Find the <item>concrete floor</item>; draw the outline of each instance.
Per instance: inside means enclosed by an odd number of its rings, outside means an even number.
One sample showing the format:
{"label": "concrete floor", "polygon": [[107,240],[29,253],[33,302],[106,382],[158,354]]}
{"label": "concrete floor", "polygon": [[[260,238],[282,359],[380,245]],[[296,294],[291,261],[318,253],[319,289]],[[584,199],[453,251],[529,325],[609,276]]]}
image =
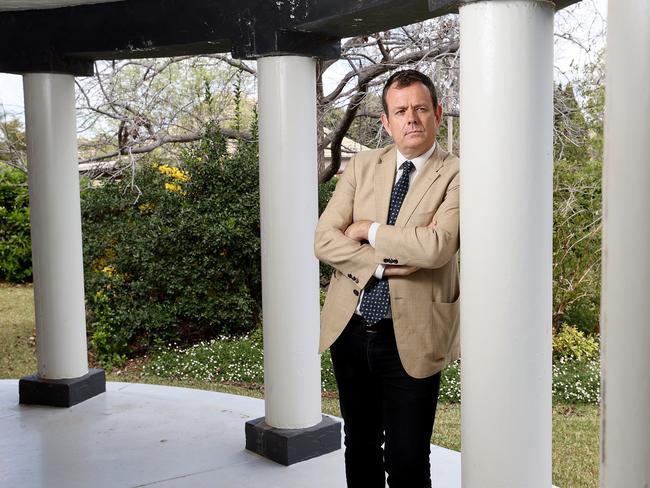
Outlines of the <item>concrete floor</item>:
{"label": "concrete floor", "polygon": [[[281,466],[244,449],[244,422],[264,415],[264,404],[262,400],[207,391],[151,385],[123,383],[108,383],[106,393],[68,409],[18,405],[18,382],[14,380],[0,380],[0,488],[54,488],[155,487],[292,488],[336,488],[345,486],[342,450],[288,467]],[[460,488],[460,453],[433,446],[431,455],[433,486],[437,488]]]}

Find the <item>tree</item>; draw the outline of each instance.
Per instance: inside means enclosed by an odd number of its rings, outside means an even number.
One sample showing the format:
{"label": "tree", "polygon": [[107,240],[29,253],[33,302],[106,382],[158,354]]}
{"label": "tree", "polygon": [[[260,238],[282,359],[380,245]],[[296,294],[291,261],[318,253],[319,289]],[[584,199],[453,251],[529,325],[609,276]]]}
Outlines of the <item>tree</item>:
{"label": "tree", "polygon": [[25,135],[22,123],[19,119],[13,118],[7,118],[5,112],[0,115],[0,162],[25,173],[27,171],[26,148],[26,142]]}
{"label": "tree", "polygon": [[602,59],[589,67],[585,76],[576,89],[571,85],[556,88],[554,193],[553,292],[553,326],[557,331],[563,323],[571,324],[586,333],[598,332],[601,279],[602,183],[602,163],[603,133],[602,118],[604,103],[604,91],[602,72]]}
{"label": "tree", "polygon": [[[85,138],[80,144],[81,162],[90,162],[148,153],[164,146],[168,156],[178,157],[178,143],[187,143],[199,140],[208,122],[218,124],[222,133],[229,137],[249,139],[251,135],[233,127],[235,113],[243,113],[247,118],[238,125],[250,123],[253,111],[251,102],[239,108],[234,105],[236,94],[248,91],[252,85],[251,70],[246,64],[220,55],[131,60],[96,63],[95,77],[77,79],[77,104],[80,123],[80,134]],[[238,104],[244,100],[239,96]]]}
{"label": "tree", "polygon": [[[78,80],[78,106],[83,140],[80,146],[82,163],[148,153],[161,148],[174,155],[177,144],[198,140],[203,126],[210,121],[217,122],[226,136],[247,139],[250,135],[237,129],[235,102],[241,103],[244,120],[239,122],[239,127],[248,125],[254,104],[253,92],[256,74],[255,63],[235,60],[225,55],[133,60],[97,63],[96,76]],[[455,17],[446,17],[368,36],[352,38],[344,41],[340,63],[333,60],[317,62],[317,101],[319,113],[319,179],[326,182],[340,168],[342,138],[353,125],[369,139],[372,133],[378,144],[385,144],[385,135],[377,136],[377,119],[382,107],[378,101],[378,90],[391,70],[408,65],[420,66],[423,70],[432,72],[432,61],[458,50],[458,28]],[[348,69],[330,93],[324,93],[323,80],[328,70],[340,69],[344,64]],[[332,164],[326,167],[323,154],[329,144],[332,154]]]}
{"label": "tree", "polygon": [[[349,39],[342,46],[342,59],[349,67],[333,90],[325,95],[323,88],[323,81],[326,71],[334,66],[334,60],[319,61],[317,71],[317,96],[319,112],[319,182],[328,181],[340,169],[342,140],[353,125],[357,119],[371,119],[376,132],[377,147],[387,142],[377,121],[381,112],[381,104],[378,96],[385,80],[392,70],[405,66],[414,66],[431,75],[435,67],[435,61],[459,50],[459,31],[456,16],[447,16],[368,36],[360,36]],[[326,134],[322,129],[325,120],[332,110],[340,110],[340,114],[335,120],[335,124],[330,123]],[[332,156],[331,164],[326,166],[323,156],[324,150],[329,144]],[[358,123],[358,128],[363,127],[363,123]]]}

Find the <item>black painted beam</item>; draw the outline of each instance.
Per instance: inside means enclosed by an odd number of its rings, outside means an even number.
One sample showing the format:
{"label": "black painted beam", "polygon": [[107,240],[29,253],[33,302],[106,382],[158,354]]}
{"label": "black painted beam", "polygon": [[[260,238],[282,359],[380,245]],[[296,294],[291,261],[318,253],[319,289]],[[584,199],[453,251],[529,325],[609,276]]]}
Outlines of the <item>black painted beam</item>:
{"label": "black painted beam", "polygon": [[[432,16],[439,16],[451,13],[458,13],[458,8],[464,4],[473,3],[480,0],[428,0],[430,9]],[[581,1],[582,0],[555,0],[556,11]]]}
{"label": "black painted beam", "polygon": [[348,37],[365,34],[370,34],[397,27],[407,25],[433,17],[429,9],[428,0],[359,0],[355,1],[343,0],[316,0],[311,3],[307,16],[293,27],[299,30],[341,37]]}
{"label": "black painted beam", "polygon": [[[477,0],[361,0],[354,1],[344,0],[314,0],[311,4],[306,16],[299,22],[293,25],[294,29],[340,37],[348,37],[363,34],[369,34],[417,22],[451,13],[458,13],[458,7]],[[555,2],[558,10],[581,0],[559,0]]]}
{"label": "black painted beam", "polygon": [[204,0],[133,0],[120,2],[96,4],[54,9],[5,12],[0,14],[0,70],[8,71],[7,66],[25,67],[31,60],[36,70],[43,65],[60,65],[64,71],[68,60],[83,60],[132,58],[220,52],[230,50],[231,25],[230,12],[221,8],[222,3]]}
{"label": "black painted beam", "polygon": [[[68,72],[76,75],[91,74],[93,60],[188,55],[231,51],[237,58],[252,58],[273,54],[297,54],[328,58],[338,57],[340,50],[340,38],[377,32],[427,19],[457,10],[458,6],[470,0],[151,0],[127,0],[123,1],[52,9],[0,12],[0,71],[13,72],[43,71],[52,72]],[[578,0],[558,0],[558,8],[568,5]]]}

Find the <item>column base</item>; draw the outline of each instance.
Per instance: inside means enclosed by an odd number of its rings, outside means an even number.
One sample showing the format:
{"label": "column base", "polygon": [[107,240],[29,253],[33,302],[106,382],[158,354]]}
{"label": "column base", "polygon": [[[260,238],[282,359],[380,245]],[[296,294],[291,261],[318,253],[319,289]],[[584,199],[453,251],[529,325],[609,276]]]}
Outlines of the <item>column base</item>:
{"label": "column base", "polygon": [[314,426],[302,429],[280,429],[269,426],[263,417],[246,422],[245,428],[246,440],[246,449],[286,466],[332,452],[341,448],[341,423],[323,414],[321,423]]}
{"label": "column base", "polygon": [[19,379],[19,403],[60,407],[69,407],[82,402],[106,391],[106,382],[104,370],[100,369],[90,369],[86,375],[77,378],[52,380],[39,378],[36,374]]}

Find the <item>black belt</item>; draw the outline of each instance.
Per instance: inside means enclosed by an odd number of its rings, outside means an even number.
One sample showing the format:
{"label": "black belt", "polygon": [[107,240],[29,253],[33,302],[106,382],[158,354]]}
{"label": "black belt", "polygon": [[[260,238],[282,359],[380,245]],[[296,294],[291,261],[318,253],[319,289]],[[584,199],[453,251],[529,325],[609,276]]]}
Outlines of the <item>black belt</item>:
{"label": "black belt", "polygon": [[373,325],[369,325],[365,318],[358,314],[353,314],[352,322],[356,324],[364,329],[367,333],[374,333],[392,328],[393,324],[392,318],[385,318],[380,320]]}

